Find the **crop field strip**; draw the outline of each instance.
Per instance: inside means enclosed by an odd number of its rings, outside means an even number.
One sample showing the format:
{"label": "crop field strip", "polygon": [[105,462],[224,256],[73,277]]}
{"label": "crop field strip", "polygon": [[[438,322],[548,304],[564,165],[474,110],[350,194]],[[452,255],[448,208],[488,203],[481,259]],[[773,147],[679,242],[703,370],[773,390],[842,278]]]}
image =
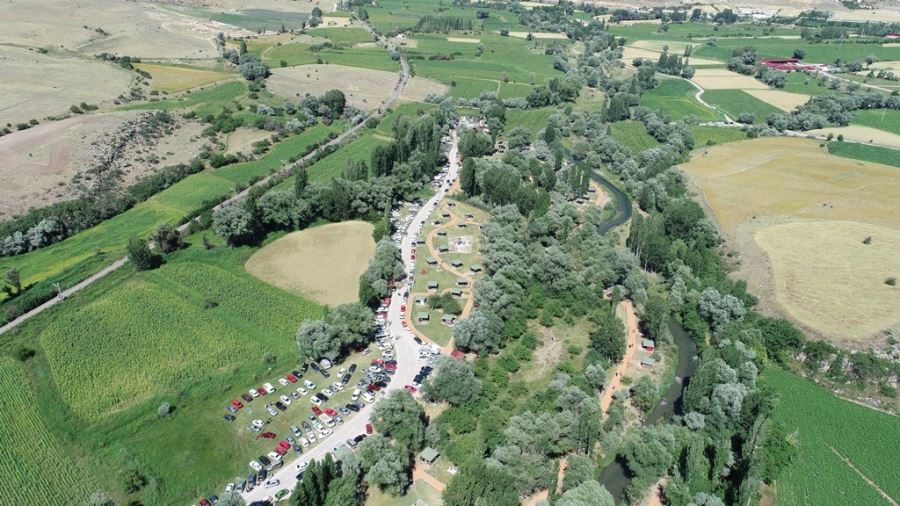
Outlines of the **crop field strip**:
{"label": "crop field strip", "polygon": [[627,120],[618,122],[610,123],[610,135],[635,154],[641,151],[658,146],[659,142],[647,133],[643,123],[633,120]]}
{"label": "crop field strip", "polygon": [[700,121],[716,121],[722,119],[722,115],[697,101],[694,97],[699,90],[684,79],[660,78],[658,87],[643,92],[640,101],[641,105],[660,111],[671,116],[673,120],[679,120],[692,115]]}
{"label": "crop field strip", "polygon": [[3,392],[0,411],[0,476],[3,480],[3,492],[0,504],[77,504],[86,500],[95,489],[95,483],[79,462],[75,461],[55,440],[40,417],[25,373],[19,364],[6,357],[0,357],[0,392]]}
{"label": "crop field strip", "polygon": [[900,168],[900,150],[885,147],[856,143],[832,141],[828,143],[827,147],[830,154],[858,160],[884,164]]}
{"label": "crop field strip", "polygon": [[749,94],[742,90],[736,89],[734,90],[706,90],[702,96],[706,102],[722,111],[735,120],[739,117],[741,113],[750,113],[754,114],[755,120],[754,122],[758,124],[765,123],[765,119],[769,114],[782,112],[782,110],[767,103]]}
{"label": "crop field strip", "polygon": [[900,480],[896,479],[899,471],[896,456],[900,450],[900,424],[895,416],[883,413],[839,399],[817,385],[772,366],[762,376],[763,380],[774,387],[780,398],[773,415],[774,419],[798,430],[800,453],[792,467],[787,468],[778,481],[778,502],[785,505],[824,504],[889,504],[881,495],[842,460],[840,456],[847,458],[859,471],[895,500],[900,499]]}
{"label": "crop field strip", "polygon": [[230,194],[236,183],[247,183],[254,177],[267,175],[272,170],[280,166],[290,158],[304,152],[310,146],[325,139],[329,133],[339,131],[342,123],[335,123],[329,127],[319,126],[313,127],[278,144],[257,161],[240,163],[192,175],[127,211],[56,244],[19,256],[0,259],[0,269],[17,268],[23,275],[23,284],[33,283],[58,274],[99,251],[122,251],[129,238],[136,235],[146,235],[162,223],[174,223],[199,207],[204,200],[213,199]]}

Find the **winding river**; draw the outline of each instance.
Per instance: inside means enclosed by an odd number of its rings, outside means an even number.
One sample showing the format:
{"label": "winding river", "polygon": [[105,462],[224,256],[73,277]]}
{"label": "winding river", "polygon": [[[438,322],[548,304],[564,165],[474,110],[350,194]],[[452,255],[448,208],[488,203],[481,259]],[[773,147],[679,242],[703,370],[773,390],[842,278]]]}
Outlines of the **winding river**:
{"label": "winding river", "polygon": [[[683,393],[698,365],[697,346],[675,318],[670,318],[667,325],[677,347],[677,363],[674,381],[645,420],[645,424],[650,425],[669,421],[673,416],[682,414],[682,401]],[[603,234],[629,220],[633,212],[631,200],[621,190],[595,171],[590,171],[590,178],[604,187],[613,197],[616,207],[614,214],[598,226],[599,233]],[[621,503],[627,486],[630,480],[624,462],[618,458],[602,470],[599,480],[613,496],[617,503]]]}

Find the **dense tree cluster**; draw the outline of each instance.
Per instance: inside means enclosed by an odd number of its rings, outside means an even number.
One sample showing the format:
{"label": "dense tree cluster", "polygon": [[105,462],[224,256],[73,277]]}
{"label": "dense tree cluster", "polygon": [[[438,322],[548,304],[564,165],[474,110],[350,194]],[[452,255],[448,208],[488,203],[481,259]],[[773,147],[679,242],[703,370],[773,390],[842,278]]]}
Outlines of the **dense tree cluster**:
{"label": "dense tree cluster", "polygon": [[375,331],[374,314],[368,307],[359,303],[351,303],[338,306],[326,313],[322,320],[305,320],[301,325],[297,334],[297,341],[300,352],[301,359],[310,360],[318,360],[322,358],[326,358],[332,361],[345,354],[351,349],[367,343],[372,339]]}
{"label": "dense tree cluster", "polygon": [[361,275],[359,285],[359,297],[362,302],[371,306],[380,305],[381,299],[390,295],[390,286],[395,281],[401,280],[404,276],[404,267],[399,248],[387,237],[378,242],[375,253],[369,264],[366,271]]}
{"label": "dense tree cluster", "polygon": [[857,110],[878,109],[900,109],[900,97],[874,92],[855,95],[841,95],[829,94],[815,95],[806,103],[788,114],[778,113],[772,113],[765,119],[768,125],[780,131],[787,129],[794,130],[809,130],[834,125],[847,126],[852,120],[852,113]]}
{"label": "dense tree cluster", "polygon": [[423,396],[430,401],[448,402],[452,405],[459,405],[464,404],[480,396],[482,389],[482,382],[475,375],[472,365],[466,361],[453,359],[445,357],[439,361],[435,369],[433,377],[422,386]]}

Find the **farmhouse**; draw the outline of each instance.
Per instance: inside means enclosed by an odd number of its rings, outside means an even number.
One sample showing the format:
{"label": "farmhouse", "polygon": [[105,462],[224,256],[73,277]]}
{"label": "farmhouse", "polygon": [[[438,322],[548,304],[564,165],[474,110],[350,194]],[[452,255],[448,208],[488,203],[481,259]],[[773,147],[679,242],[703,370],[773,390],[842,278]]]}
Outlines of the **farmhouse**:
{"label": "farmhouse", "polygon": [[802,63],[798,58],[786,58],[782,59],[764,59],[760,62],[766,66],[773,69],[787,72],[794,71],[804,71],[825,70],[829,67],[824,64],[820,64]]}
{"label": "farmhouse", "polygon": [[451,214],[449,213],[451,212],[445,211],[442,213],[442,217],[445,218],[450,218]]}
{"label": "farmhouse", "polygon": [[447,232],[442,230],[437,232],[436,235],[441,237],[445,237],[447,236]]}
{"label": "farmhouse", "polygon": [[655,344],[653,340],[647,339],[643,339],[642,342],[642,348],[647,351],[652,353],[655,349]]}
{"label": "farmhouse", "polygon": [[424,463],[428,464],[432,464],[438,459],[439,455],[437,451],[429,447],[425,447],[419,455],[419,460]]}
{"label": "farmhouse", "polygon": [[445,253],[449,252],[449,246],[445,244],[439,246],[438,249],[440,253]]}

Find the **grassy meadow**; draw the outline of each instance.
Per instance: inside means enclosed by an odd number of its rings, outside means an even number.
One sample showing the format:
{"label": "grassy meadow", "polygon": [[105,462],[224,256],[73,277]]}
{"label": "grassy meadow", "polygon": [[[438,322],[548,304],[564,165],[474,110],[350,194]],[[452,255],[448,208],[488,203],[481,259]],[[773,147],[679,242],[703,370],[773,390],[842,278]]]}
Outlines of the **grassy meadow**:
{"label": "grassy meadow", "polygon": [[750,113],[754,114],[755,119],[754,123],[759,124],[764,123],[767,116],[773,113],[781,113],[783,111],[739,89],[733,90],[706,90],[702,96],[706,102],[723,112],[736,121],[741,113]]}
{"label": "grassy meadow", "polygon": [[[640,99],[640,105],[654,109],[671,116],[673,120],[679,120],[689,116],[694,117],[701,121],[715,121],[721,119],[721,115],[698,102],[694,97],[698,91],[691,83],[686,80],[660,77],[658,87],[644,91]],[[704,100],[707,95],[703,94]]]}
{"label": "grassy meadow", "polygon": [[830,154],[852,159],[884,164],[900,168],[900,150],[885,147],[856,143],[834,141],[828,143],[827,147]]}
{"label": "grassy meadow", "polygon": [[647,133],[643,123],[635,120],[626,120],[613,123],[609,126],[611,136],[622,144],[631,151],[635,153],[658,146],[659,142]]}

